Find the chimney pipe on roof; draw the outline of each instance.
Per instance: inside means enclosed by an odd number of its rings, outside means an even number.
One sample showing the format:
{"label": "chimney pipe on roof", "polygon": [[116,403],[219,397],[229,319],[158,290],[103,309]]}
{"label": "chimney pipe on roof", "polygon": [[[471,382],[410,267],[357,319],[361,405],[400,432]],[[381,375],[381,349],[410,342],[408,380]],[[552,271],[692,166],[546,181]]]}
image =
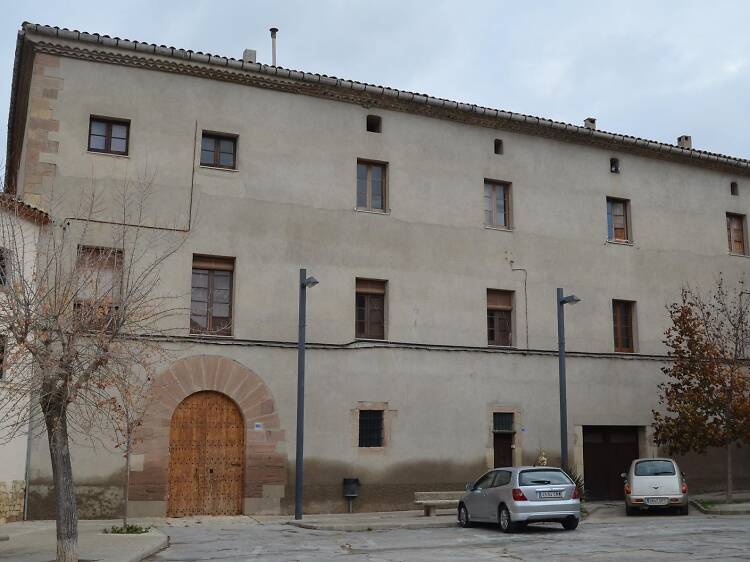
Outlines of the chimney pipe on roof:
{"label": "chimney pipe on roof", "polygon": [[243,62],[248,63],[256,63],[256,57],[257,55],[256,50],[252,49],[245,49],[243,52],[243,56],[242,58]]}
{"label": "chimney pipe on roof", "polygon": [[596,118],[592,117],[589,117],[584,120],[584,127],[588,129],[596,129]]}
{"label": "chimney pipe on roof", "polygon": [[682,135],[677,139],[677,143],[679,147],[687,149],[692,149],[692,141],[691,136],[687,135]]}
{"label": "chimney pipe on roof", "polygon": [[277,62],[276,49],[276,39],[277,33],[279,30],[275,27],[271,27],[270,30],[272,41],[272,66],[276,66]]}

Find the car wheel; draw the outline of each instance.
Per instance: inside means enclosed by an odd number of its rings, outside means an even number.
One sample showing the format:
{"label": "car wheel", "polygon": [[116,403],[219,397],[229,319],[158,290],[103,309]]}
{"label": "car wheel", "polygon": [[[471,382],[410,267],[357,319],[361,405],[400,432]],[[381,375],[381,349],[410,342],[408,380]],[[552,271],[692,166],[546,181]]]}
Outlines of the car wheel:
{"label": "car wheel", "polygon": [[574,517],[569,517],[567,518],[561,522],[564,529],[568,531],[571,531],[576,529],[579,523],[578,519]]}
{"label": "car wheel", "polygon": [[505,533],[510,533],[514,532],[518,529],[518,525],[511,520],[511,516],[509,511],[505,505],[500,507],[498,515],[498,523],[501,531]]}
{"label": "car wheel", "polygon": [[687,504],[684,506],[679,508],[679,514],[682,515],[689,515],[689,504]]}
{"label": "car wheel", "polygon": [[458,511],[458,519],[460,526],[464,528],[471,527],[472,523],[467,509],[465,505],[461,504]]}
{"label": "car wheel", "polygon": [[626,504],[625,508],[626,516],[632,516],[636,514],[636,509],[633,507],[629,506]]}

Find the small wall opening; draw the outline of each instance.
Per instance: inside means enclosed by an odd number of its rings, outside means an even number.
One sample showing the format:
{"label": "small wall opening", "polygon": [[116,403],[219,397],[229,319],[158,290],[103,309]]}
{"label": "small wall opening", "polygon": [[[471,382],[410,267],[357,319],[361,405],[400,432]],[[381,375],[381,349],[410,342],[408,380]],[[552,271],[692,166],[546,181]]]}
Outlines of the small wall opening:
{"label": "small wall opening", "polygon": [[494,142],[494,153],[499,155],[503,154],[503,140],[501,139],[495,139]]}
{"label": "small wall opening", "polygon": [[611,173],[619,173],[620,171],[620,163],[618,158],[610,158],[610,169]]}
{"label": "small wall opening", "polygon": [[739,195],[738,182],[734,181],[733,180],[730,184],[730,192],[732,196],[737,196]]}
{"label": "small wall opening", "polygon": [[382,120],[380,116],[374,115],[368,115],[366,119],[366,129],[368,132],[381,133],[382,131]]}

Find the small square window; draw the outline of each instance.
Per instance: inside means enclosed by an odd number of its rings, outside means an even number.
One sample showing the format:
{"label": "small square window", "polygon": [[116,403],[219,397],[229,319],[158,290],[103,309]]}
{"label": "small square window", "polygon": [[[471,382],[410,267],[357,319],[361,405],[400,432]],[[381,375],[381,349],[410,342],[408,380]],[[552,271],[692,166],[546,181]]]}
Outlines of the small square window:
{"label": "small square window", "polygon": [[359,410],[359,447],[383,447],[384,442],[383,419],[384,410]]}
{"label": "small square window", "polygon": [[730,194],[733,196],[737,196],[739,195],[738,182],[734,181],[733,180],[730,184]]}
{"label": "small square window", "polygon": [[494,153],[498,155],[504,154],[503,153],[503,140],[501,139],[495,139],[494,142]]}
{"label": "small square window", "polygon": [[208,133],[204,131],[202,136],[201,149],[201,157],[200,162],[201,166],[207,166],[219,168],[236,169],[236,153],[237,137],[232,135]]}
{"label": "small square window", "polygon": [[96,117],[91,116],[90,121],[88,148],[89,152],[97,152],[121,155],[127,155],[129,148],[129,129],[130,123],[127,121]]}
{"label": "small square window", "polygon": [[366,120],[366,130],[369,132],[378,133],[382,133],[382,120],[380,116],[374,115],[367,115]]}
{"label": "small square window", "polygon": [[610,169],[611,173],[619,173],[620,171],[620,163],[618,158],[610,158]]}

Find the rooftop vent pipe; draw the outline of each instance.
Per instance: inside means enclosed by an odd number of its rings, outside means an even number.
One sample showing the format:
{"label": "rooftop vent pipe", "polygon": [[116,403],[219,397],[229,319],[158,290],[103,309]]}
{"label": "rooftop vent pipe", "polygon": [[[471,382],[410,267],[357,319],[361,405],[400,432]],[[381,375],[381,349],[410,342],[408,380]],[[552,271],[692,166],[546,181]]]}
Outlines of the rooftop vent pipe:
{"label": "rooftop vent pipe", "polygon": [[275,27],[271,27],[270,30],[272,41],[272,65],[275,66],[277,65],[276,46],[276,39],[277,33],[279,30]]}
{"label": "rooftop vent pipe", "polygon": [[678,146],[682,148],[688,149],[692,149],[692,141],[691,136],[687,135],[682,135],[678,137],[677,142]]}
{"label": "rooftop vent pipe", "polygon": [[593,117],[589,117],[584,120],[584,124],[585,128],[590,129],[596,129],[596,118]]}

